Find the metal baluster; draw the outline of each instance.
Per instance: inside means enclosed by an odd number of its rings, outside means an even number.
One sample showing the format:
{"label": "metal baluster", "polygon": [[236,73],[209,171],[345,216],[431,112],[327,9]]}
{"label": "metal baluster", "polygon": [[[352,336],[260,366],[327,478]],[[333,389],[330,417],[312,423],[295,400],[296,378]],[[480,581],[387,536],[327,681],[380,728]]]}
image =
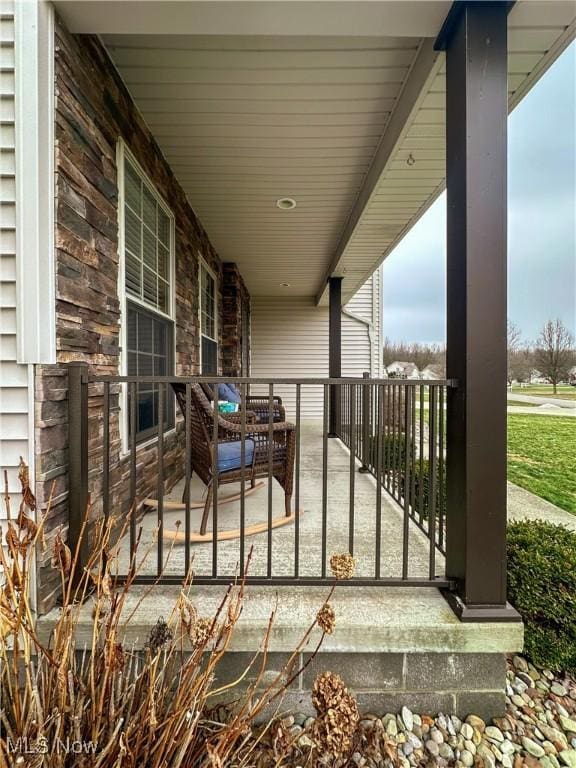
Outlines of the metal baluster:
{"label": "metal baluster", "polygon": [[444,386],[438,387],[439,405],[438,418],[439,422],[438,429],[439,434],[438,445],[438,508],[439,526],[438,531],[439,545],[442,550],[445,539],[444,490]]}
{"label": "metal baluster", "polygon": [[130,544],[131,570],[136,546],[136,490],[137,486],[136,473],[136,444],[137,422],[137,386],[135,382],[128,385],[129,389],[130,405],[129,411],[130,429],[129,439],[130,451]]}
{"label": "metal baluster", "polygon": [[[354,530],[355,522],[354,518],[355,514],[354,504],[355,500],[355,451],[351,448],[350,453],[349,486],[349,551],[353,556],[354,550]],[[351,395],[354,406],[354,418],[351,424],[351,429],[353,438],[352,443],[353,447],[356,443],[357,432],[356,425],[356,419],[357,393],[356,386],[354,383],[351,387]]]}
{"label": "metal baluster", "polygon": [[416,459],[416,398],[415,396],[416,392],[415,387],[410,386],[411,414],[411,450],[410,454],[411,468],[411,477],[410,510],[410,514],[413,519],[415,518],[415,513],[416,501],[415,497],[416,489],[416,473],[415,469]]}
{"label": "metal baluster", "polygon": [[436,535],[436,406],[436,387],[431,384],[429,408],[429,481],[428,508],[429,542],[430,549],[429,552],[429,575],[430,579],[435,579]]}
{"label": "metal baluster", "polygon": [[419,477],[418,496],[419,518],[420,525],[423,525],[424,517],[423,494],[424,486],[423,466],[424,456],[424,441],[425,419],[425,389],[424,385],[420,385],[420,402],[419,425],[420,432],[419,437]]}
{"label": "metal baluster", "polygon": [[411,447],[410,442],[412,410],[411,405],[411,387],[407,385],[404,389],[404,417],[405,421],[404,425],[405,431],[404,449],[403,486],[404,500],[403,539],[403,560],[402,579],[408,579],[409,542],[410,494],[409,492],[411,479],[410,476],[410,457]]}
{"label": "metal baluster", "polygon": [[376,449],[376,529],[375,578],[380,578],[381,566],[382,506],[382,464],[383,442],[383,403],[384,385],[378,385],[378,405]]}
{"label": "metal baluster", "polygon": [[323,420],[323,448],[322,471],[322,539],[321,566],[321,574],[322,578],[326,578],[327,560],[327,555],[326,551],[327,543],[327,470],[328,448],[328,441],[327,437],[328,431],[328,400],[329,392],[328,385],[324,385]]}
{"label": "metal baluster", "polygon": [[219,435],[218,387],[218,383],[213,383],[213,435],[212,458],[212,504],[213,510],[212,533],[212,576],[216,579],[218,572],[218,489],[218,457]]}
{"label": "metal baluster", "polygon": [[[399,441],[398,437],[398,429],[396,417],[397,413],[397,385],[393,385],[392,392],[392,422],[391,426],[392,430],[392,443],[391,447],[392,453],[392,496],[398,500],[397,493],[397,446]],[[398,395],[400,394],[398,390]]]}
{"label": "metal baluster", "polygon": [[241,457],[240,506],[240,573],[241,579],[245,574],[245,482],[246,460],[246,410],[247,398],[246,383],[241,384],[241,423],[240,427],[241,433]]}
{"label": "metal baluster", "polygon": [[103,386],[103,491],[103,515],[106,522],[108,521],[110,508],[110,479],[109,475],[110,469],[110,404],[109,400],[110,396],[110,384],[107,380]]}
{"label": "metal baluster", "polygon": [[268,578],[272,578],[272,530],[273,510],[272,508],[273,500],[272,496],[273,492],[272,479],[273,481],[273,384],[269,384],[268,423],[268,520],[267,543],[267,574]]}
{"label": "metal baluster", "polygon": [[191,532],[191,384],[186,382],[185,389],[185,483],[184,492],[185,514],[185,574],[187,578],[190,572],[191,550],[190,540]]}
{"label": "metal baluster", "polygon": [[[299,574],[299,554],[300,532],[300,517],[299,513],[300,507],[300,467],[301,447],[300,443],[301,437],[300,429],[301,413],[301,384],[296,384],[296,431],[295,440],[296,444],[295,451],[295,470],[296,474],[295,481],[295,537],[294,544],[295,548],[294,559],[294,574],[297,578]],[[341,407],[341,414],[343,412]]]}
{"label": "metal baluster", "polygon": [[157,509],[158,515],[158,530],[157,553],[158,558],[157,567],[158,576],[163,571],[163,543],[164,521],[164,417],[164,386],[161,382],[158,387],[158,472],[157,485],[158,505]]}
{"label": "metal baluster", "polygon": [[385,479],[387,492],[390,492],[390,482],[391,456],[390,434],[391,420],[391,385],[387,384],[386,387],[386,419],[384,431],[384,450],[385,472]]}

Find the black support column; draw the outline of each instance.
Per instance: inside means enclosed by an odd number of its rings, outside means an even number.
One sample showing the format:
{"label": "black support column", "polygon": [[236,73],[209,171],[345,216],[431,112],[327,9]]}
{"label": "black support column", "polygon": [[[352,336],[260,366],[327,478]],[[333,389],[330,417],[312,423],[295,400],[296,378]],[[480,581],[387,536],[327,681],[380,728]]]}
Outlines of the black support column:
{"label": "black support column", "polygon": [[520,617],[506,603],[506,435],[507,200],[507,2],[465,2],[455,3],[436,46],[446,49],[447,191],[447,377],[458,381],[458,387],[449,394],[447,416],[447,576],[456,581],[459,589],[448,597],[462,621],[516,620]]}
{"label": "black support column", "polygon": [[[341,378],[341,331],[342,317],[341,308],[342,304],[341,297],[342,277],[331,277],[328,282],[329,286],[329,378]],[[337,437],[340,431],[340,392],[338,386],[330,386],[329,416],[329,437]]]}

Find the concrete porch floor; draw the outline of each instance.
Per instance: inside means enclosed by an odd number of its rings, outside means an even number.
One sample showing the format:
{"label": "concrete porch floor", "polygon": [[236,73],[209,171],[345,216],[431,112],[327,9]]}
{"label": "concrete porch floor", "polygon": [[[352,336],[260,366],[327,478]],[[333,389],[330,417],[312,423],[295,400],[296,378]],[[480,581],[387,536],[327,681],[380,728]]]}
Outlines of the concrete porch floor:
{"label": "concrete porch floor", "polygon": [[[304,422],[301,431],[299,572],[301,576],[316,577],[321,576],[322,511],[322,424],[315,422]],[[328,443],[327,542],[327,556],[349,550],[350,478],[350,456],[347,448],[337,439],[329,439]],[[360,463],[356,461],[354,503],[354,552],[357,576],[374,578],[377,486],[373,476],[357,472]],[[381,491],[382,506],[381,577],[397,578],[402,574],[403,511],[389,496],[386,491]],[[294,574],[296,526],[294,522],[272,531],[272,576],[290,576]],[[429,541],[415,524],[410,523],[408,542],[409,577],[429,578]],[[156,574],[156,538],[158,522],[156,510],[149,508],[139,523],[142,528],[140,556],[148,550],[150,554],[139,571],[143,574]],[[245,498],[245,524],[266,523],[268,512],[268,481],[264,479],[264,486]],[[268,536],[266,532],[245,538],[245,554],[253,547],[252,561],[249,572],[251,576],[266,576]],[[232,577],[239,572],[240,542],[236,540],[218,542],[218,575]],[[211,542],[190,545],[194,573],[198,576],[211,576],[213,551]],[[184,574],[184,544],[164,541],[165,574]],[[240,500],[218,505],[218,531],[240,528]],[[284,493],[278,483],[272,479],[272,509],[274,518],[284,516]],[[176,530],[177,521],[181,522],[180,531],[184,532],[184,511],[164,509],[164,531]],[[193,477],[191,497],[194,501],[205,500],[205,487],[198,477]],[[120,572],[126,572],[129,560],[129,543],[126,537],[119,551]],[[172,490],[164,500],[181,502],[183,479]],[[191,514],[191,527],[196,533],[199,529],[202,509],[192,509]],[[220,493],[226,495],[240,491],[240,483],[221,486]],[[444,558],[437,552],[436,576],[444,575]],[[207,530],[212,530],[212,515]]]}

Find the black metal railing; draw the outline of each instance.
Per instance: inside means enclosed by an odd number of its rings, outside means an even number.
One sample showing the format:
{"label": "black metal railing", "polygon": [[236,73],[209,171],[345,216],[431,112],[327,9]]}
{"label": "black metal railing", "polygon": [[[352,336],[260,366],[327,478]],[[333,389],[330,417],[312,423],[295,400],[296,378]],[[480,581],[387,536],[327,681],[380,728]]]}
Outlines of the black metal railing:
{"label": "black metal railing", "polygon": [[[121,579],[133,572],[136,547],[148,557],[135,576],[136,583],[180,583],[192,571],[196,583],[226,583],[244,572],[247,555],[252,552],[247,579],[248,583],[320,585],[332,581],[330,555],[349,551],[356,560],[355,574],[341,584],[453,587],[444,575],[440,557],[445,545],[445,469],[444,407],[449,381],[420,382],[368,379],[259,379],[93,376],[84,364],[69,365],[70,539],[75,544],[89,502],[92,516],[115,520],[118,530],[116,571]],[[177,389],[180,407],[173,426],[140,443],[138,437],[138,386],[158,392],[154,405],[160,425]],[[218,383],[236,383],[243,401],[238,413],[215,419],[207,395],[217,399]],[[339,407],[338,440],[329,438],[329,401],[335,390]],[[233,451],[233,463],[222,467],[223,446]],[[235,482],[233,494],[227,493],[228,480]],[[82,558],[91,544],[84,541]]]}
{"label": "black metal railing", "polygon": [[391,379],[372,385],[366,377],[363,383],[343,383],[341,389],[341,438],[350,450],[363,463],[359,471],[372,473],[378,483],[404,510],[403,569],[405,574],[408,560],[406,550],[410,522],[415,523],[431,542],[429,553],[431,574],[435,568],[436,549],[445,555],[446,529],[446,474],[445,469],[446,451],[445,414],[447,389],[453,382]]}

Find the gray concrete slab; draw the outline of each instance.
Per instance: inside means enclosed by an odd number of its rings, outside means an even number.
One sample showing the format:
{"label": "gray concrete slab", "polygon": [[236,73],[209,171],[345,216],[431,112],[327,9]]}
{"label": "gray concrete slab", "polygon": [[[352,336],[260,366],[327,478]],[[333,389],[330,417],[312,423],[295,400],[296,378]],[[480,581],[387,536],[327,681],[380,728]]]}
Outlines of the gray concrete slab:
{"label": "gray concrete slab", "polygon": [[[438,590],[431,588],[340,587],[330,600],[337,616],[335,633],[326,637],[321,649],[325,652],[432,653],[499,653],[521,651],[523,631],[521,623],[460,623]],[[277,587],[251,587],[247,588],[244,607],[230,646],[229,651],[255,652],[261,645],[270,616],[274,613],[269,650],[275,652],[293,651],[326,598],[329,588]],[[159,617],[169,620],[173,613],[179,587],[158,586],[149,591],[144,587],[132,587],[126,601],[123,614],[126,618],[135,612],[128,625],[119,627],[119,635],[126,644],[141,648]],[[210,616],[216,611],[226,591],[225,587],[207,586],[193,586],[190,594],[201,615]],[[78,644],[91,643],[93,622],[91,602],[82,607],[77,632]],[[45,640],[57,613],[56,609],[39,620],[39,632]],[[315,628],[304,651],[312,651],[320,637],[320,630]]]}

